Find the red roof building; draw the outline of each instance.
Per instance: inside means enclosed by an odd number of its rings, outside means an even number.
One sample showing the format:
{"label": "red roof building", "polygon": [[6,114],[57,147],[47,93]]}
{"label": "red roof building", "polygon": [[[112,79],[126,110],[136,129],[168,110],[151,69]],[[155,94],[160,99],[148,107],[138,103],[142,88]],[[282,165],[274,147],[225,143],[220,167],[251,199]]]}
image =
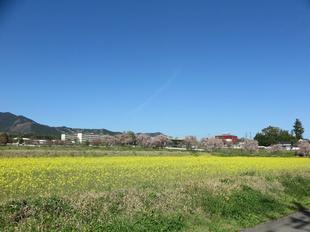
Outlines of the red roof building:
{"label": "red roof building", "polygon": [[222,140],[224,143],[225,144],[237,144],[238,142],[238,137],[234,135],[224,134],[225,135],[221,135],[215,136],[215,137]]}

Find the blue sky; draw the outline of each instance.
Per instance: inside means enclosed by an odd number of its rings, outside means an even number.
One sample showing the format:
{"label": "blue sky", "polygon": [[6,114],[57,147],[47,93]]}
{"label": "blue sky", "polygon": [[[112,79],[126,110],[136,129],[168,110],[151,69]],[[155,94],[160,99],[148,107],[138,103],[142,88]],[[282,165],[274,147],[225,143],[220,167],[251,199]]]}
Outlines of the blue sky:
{"label": "blue sky", "polygon": [[90,128],[105,128],[117,131],[161,131],[173,136],[194,135],[201,137],[227,132],[243,136],[253,134],[270,124],[290,130],[295,119],[300,117],[306,130],[306,136],[310,137],[310,1],[304,0],[227,0],[211,1],[155,0],[108,1],[52,0],[2,1],[0,12],[0,74],[1,92],[0,111],[24,115],[41,123],[51,125]]}

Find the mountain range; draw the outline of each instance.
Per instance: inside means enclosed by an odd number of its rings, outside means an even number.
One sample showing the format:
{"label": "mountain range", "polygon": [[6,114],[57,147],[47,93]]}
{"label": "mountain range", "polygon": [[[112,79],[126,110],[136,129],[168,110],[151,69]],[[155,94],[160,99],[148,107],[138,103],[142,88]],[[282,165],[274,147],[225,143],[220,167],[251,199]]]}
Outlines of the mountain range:
{"label": "mountain range", "polygon": [[[0,132],[5,132],[12,135],[29,135],[39,137],[59,137],[63,133],[69,134],[80,133],[92,133],[97,134],[116,135],[122,132],[116,132],[105,129],[84,129],[80,128],[60,127],[53,127],[46,125],[41,124],[34,121],[24,116],[18,115],[13,114],[9,112],[0,112]],[[157,133],[145,133],[151,136],[161,135],[158,131]]]}

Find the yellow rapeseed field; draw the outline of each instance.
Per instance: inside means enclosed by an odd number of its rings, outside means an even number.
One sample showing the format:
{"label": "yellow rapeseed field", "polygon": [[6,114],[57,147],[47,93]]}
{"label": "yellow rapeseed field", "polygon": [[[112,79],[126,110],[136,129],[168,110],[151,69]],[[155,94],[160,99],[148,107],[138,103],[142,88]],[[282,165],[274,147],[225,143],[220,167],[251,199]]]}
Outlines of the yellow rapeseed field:
{"label": "yellow rapeseed field", "polygon": [[189,181],[200,181],[208,179],[229,176],[229,177],[238,176],[251,172],[258,176],[279,175],[285,173],[296,174],[300,173],[304,175],[310,173],[310,159],[294,158],[240,157],[223,157],[203,156],[169,157],[162,156],[158,157],[66,157],[48,158],[44,157],[36,158],[0,158],[0,200],[6,200],[20,198],[31,195],[42,196],[54,194],[68,196],[79,195],[88,192],[98,192],[132,188],[146,188],[151,187],[162,189],[169,187],[178,187]]}

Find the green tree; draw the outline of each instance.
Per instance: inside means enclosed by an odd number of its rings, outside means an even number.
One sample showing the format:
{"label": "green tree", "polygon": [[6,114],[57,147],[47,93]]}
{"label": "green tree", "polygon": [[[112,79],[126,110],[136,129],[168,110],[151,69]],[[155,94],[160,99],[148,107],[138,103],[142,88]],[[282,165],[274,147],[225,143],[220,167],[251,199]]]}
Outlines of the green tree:
{"label": "green tree", "polygon": [[19,137],[18,140],[18,144],[23,144],[24,142],[23,138],[21,137]]}
{"label": "green tree", "polygon": [[5,133],[0,133],[0,145],[6,145],[8,143],[9,139],[8,135]]}
{"label": "green tree", "polygon": [[88,140],[82,143],[84,146],[89,146],[90,144],[90,142]]}
{"label": "green tree", "polygon": [[294,128],[293,131],[297,141],[301,139],[303,139],[303,137],[304,129],[300,120],[298,119],[297,118],[294,124]]}
{"label": "green tree", "polygon": [[289,143],[291,144],[294,140],[294,136],[291,135],[287,130],[283,130],[277,127],[270,126],[266,128],[265,128],[259,133],[257,133],[254,139],[257,140],[260,146],[268,146],[281,143]]}

